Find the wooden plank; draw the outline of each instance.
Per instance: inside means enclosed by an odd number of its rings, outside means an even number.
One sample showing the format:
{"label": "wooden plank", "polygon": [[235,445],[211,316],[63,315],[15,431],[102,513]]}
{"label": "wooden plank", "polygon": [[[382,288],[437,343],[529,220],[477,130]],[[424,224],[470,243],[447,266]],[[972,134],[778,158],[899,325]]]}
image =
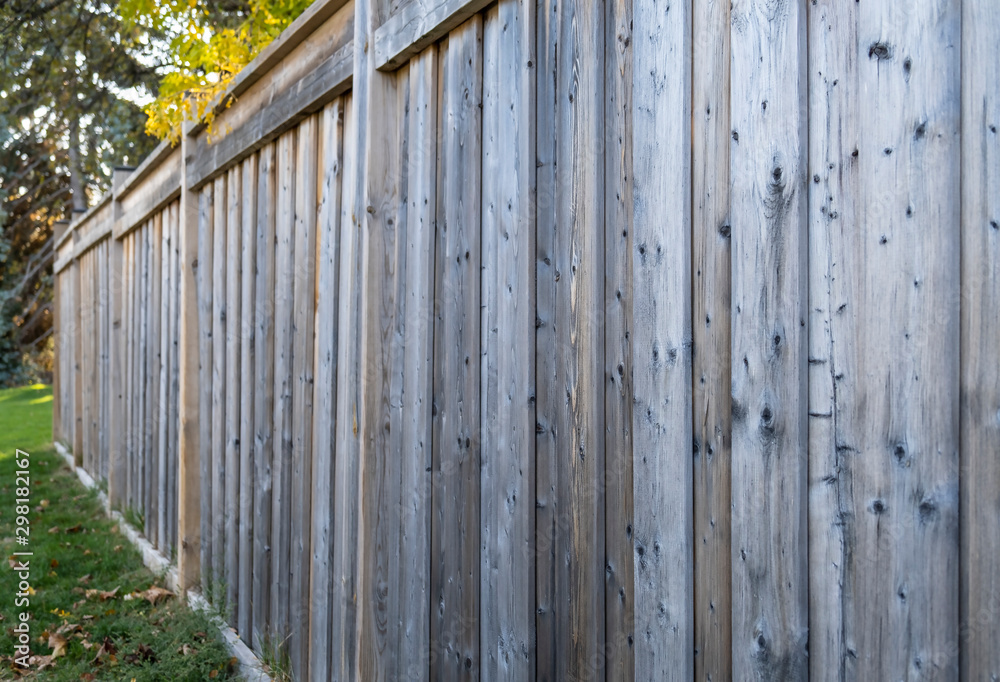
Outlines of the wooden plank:
{"label": "wooden plank", "polygon": [[634,327],[632,337],[634,403],[632,417],[635,568],[635,678],[640,679],[693,678],[694,669],[691,645],[693,638],[693,551],[692,453],[691,276],[691,117],[690,92],[691,16],[689,7],[641,1],[633,3],[633,23],[644,28],[633,33],[633,148],[633,245],[632,271]]}
{"label": "wooden plank", "polygon": [[[361,268],[359,314],[361,324],[359,365],[360,403],[357,414],[360,443],[360,471],[357,592],[359,603],[356,650],[347,654],[357,657],[357,677],[375,682],[397,679],[399,608],[398,582],[399,482],[390,443],[394,423],[390,392],[397,359],[393,354],[398,309],[396,243],[403,207],[399,179],[403,173],[399,97],[399,87],[407,81],[375,72],[371,51],[355,51],[353,91],[358,139],[357,166],[354,210],[359,215]],[[386,0],[355,5],[355,45],[372,45],[375,31],[388,17]]]}
{"label": "wooden plank", "polygon": [[605,586],[605,607],[607,667],[607,680],[628,681],[635,679],[634,631],[635,609],[633,526],[633,445],[632,441],[633,377],[632,345],[633,267],[633,212],[632,47],[632,2],[617,0],[606,5],[608,33],[605,43],[605,143],[608,151],[605,155],[605,275],[604,308],[605,313],[604,360],[606,381],[604,394],[606,463],[605,534],[607,562]]}
{"label": "wooden plank", "polygon": [[93,382],[93,369],[94,365],[92,355],[94,323],[92,288],[92,254],[88,252],[79,257],[77,265],[80,285],[80,368],[81,386],[80,393],[82,400],[80,406],[82,432],[80,450],[75,454],[79,459],[78,465],[88,469],[92,455],[92,432],[94,396],[92,392]]}
{"label": "wooden plank", "polygon": [[694,679],[732,679],[731,518],[731,477],[730,328],[731,324],[730,287],[731,269],[729,199],[730,104],[729,2],[709,2],[692,5],[693,64],[692,69],[692,245],[693,281],[692,338],[694,346],[692,365],[694,552]]}
{"label": "wooden plank", "polygon": [[[63,304],[62,296],[60,292],[61,278],[55,270],[52,277],[52,292],[53,300],[52,311],[53,365],[52,388],[52,435],[53,443],[62,442],[62,412],[63,404],[61,378],[64,370],[62,365],[63,341],[61,336],[62,332],[60,320],[62,313],[61,309]],[[56,224],[54,238],[57,236],[59,228]]]}
{"label": "wooden plank", "polygon": [[555,600],[556,578],[555,539],[558,508],[555,416],[559,401],[555,347],[557,343],[555,322],[556,304],[556,283],[553,256],[555,246],[556,146],[555,125],[556,103],[556,63],[559,23],[554,0],[538,2],[536,102],[537,207],[536,214],[536,310],[537,320],[535,337],[536,421],[535,553],[536,567],[536,678],[541,682],[554,681],[557,653]]}
{"label": "wooden plank", "polygon": [[[485,354],[481,404],[483,468],[481,514],[482,533],[480,638],[481,658],[480,676],[485,680],[530,679],[535,675],[535,513],[534,496],[535,362],[531,343],[535,326],[534,255],[535,241],[535,7],[529,3],[504,1],[486,14],[483,78],[482,296],[489,303],[482,313],[481,346]],[[491,243],[490,257],[485,244]]]}
{"label": "wooden plank", "polygon": [[268,632],[271,579],[271,501],[273,442],[272,420],[274,415],[274,316],[275,273],[274,269],[276,189],[275,164],[275,144],[269,144],[262,149],[259,155],[257,174],[255,239],[256,237],[256,256],[254,326],[255,353],[254,364],[254,494],[252,605],[252,636],[255,648],[260,651],[265,643],[264,638]]}
{"label": "wooden plank", "polygon": [[405,248],[404,324],[405,334],[402,395],[405,404],[401,432],[401,533],[399,563],[401,570],[401,618],[398,647],[401,665],[407,679],[418,681],[428,678],[427,656],[430,650],[430,575],[432,431],[431,427],[434,314],[434,237],[436,224],[437,108],[437,49],[432,46],[413,59],[409,68],[409,111],[406,136],[407,150]]}
{"label": "wooden plank", "polygon": [[[859,656],[845,663],[849,674],[883,678],[914,674],[915,661],[933,661],[936,678],[957,679],[959,671],[959,403],[960,365],[954,349],[960,346],[960,232],[952,227],[960,223],[960,53],[961,11],[956,1],[909,7],[857,7],[857,92],[876,97],[859,115],[856,159],[825,159],[830,165],[858,164],[857,231],[832,225],[834,248],[851,249],[835,267],[847,269],[836,278],[831,296],[841,314],[832,314],[836,400],[834,408],[835,440],[845,470],[828,473],[843,480],[852,515],[845,584],[850,584],[858,606],[845,610],[845,635]],[[831,194],[825,207],[827,220],[839,222],[840,198]]]}
{"label": "wooden plank", "polygon": [[331,624],[334,618],[333,537],[335,520],[332,514],[335,484],[334,471],[337,420],[336,383],[338,364],[339,319],[338,315],[340,260],[340,227],[342,195],[344,99],[334,101],[324,109],[321,117],[318,167],[321,173],[317,235],[319,244],[317,252],[317,293],[315,317],[316,368],[314,394],[311,509],[311,554],[309,628],[309,679],[331,679]]}
{"label": "wooden plank", "polygon": [[205,416],[199,420],[198,451],[200,486],[202,493],[200,499],[200,573],[204,582],[212,577],[212,522],[214,518],[212,448],[212,408],[213,402],[212,379],[213,343],[214,183],[206,186],[198,193],[197,240],[197,289],[196,293],[198,312],[198,384],[199,388],[198,407],[199,414]]}
{"label": "wooden plank", "polygon": [[206,138],[201,142],[191,173],[192,182],[196,185],[209,179],[216,173],[258,149],[298,123],[305,117],[319,110],[350,87],[353,64],[353,42],[347,42],[295,82],[274,93],[239,126],[217,141]]}
{"label": "wooden plank", "polygon": [[987,56],[1000,39],[1000,8],[995,4],[979,0],[962,3],[962,103],[961,360],[961,542],[961,629],[961,668],[961,679],[1000,679],[1000,649],[995,644],[995,622],[1000,609],[1000,520],[995,512],[1000,508],[1000,462],[983,454],[1000,452],[1000,365],[997,361],[996,339],[1000,338],[1000,325],[996,313],[1000,306],[1000,200],[995,190],[1000,179],[1000,152],[997,129],[1000,124],[1000,98],[995,85],[1000,74],[996,60]]}
{"label": "wooden plank", "polygon": [[120,238],[129,231],[144,225],[149,218],[163,210],[179,196],[183,161],[179,145],[171,153],[164,156],[155,167],[150,169],[140,182],[129,184],[124,193],[120,192],[116,199],[119,204],[113,226],[115,238]]}
{"label": "wooden plank", "polygon": [[73,415],[74,429],[72,442],[75,465],[79,467],[82,463],[83,443],[83,388],[84,378],[82,357],[83,347],[84,326],[81,272],[82,268],[78,259],[73,262],[71,278],[74,293],[73,298],[73,306],[75,321],[73,365],[74,381],[74,410]]}
{"label": "wooden plank", "polygon": [[540,332],[537,338],[538,386],[549,385],[539,393],[538,482],[539,559],[538,584],[539,633],[538,674],[539,679],[589,678],[603,674],[604,658],[590,658],[605,642],[604,447],[604,368],[604,333],[598,320],[604,305],[604,168],[591,151],[604,144],[604,16],[602,7],[546,4],[538,10],[547,16],[539,29],[539,39],[551,43],[539,52],[539,139],[554,140],[540,152],[538,190],[541,198],[538,221],[538,311]]}
{"label": "wooden plank", "polygon": [[226,184],[227,198],[225,274],[226,284],[226,350],[225,371],[226,393],[225,416],[225,480],[224,579],[226,587],[226,610],[229,622],[235,622],[238,581],[238,551],[240,468],[240,441],[241,363],[241,254],[240,238],[242,227],[241,212],[241,168],[238,164],[228,171]]}
{"label": "wooden plank", "polygon": [[[180,441],[182,438],[181,427],[181,367],[180,360],[181,332],[180,287],[182,268],[180,229],[181,217],[181,204],[178,200],[172,204],[170,228],[172,232],[171,237],[170,265],[171,271],[170,308],[169,317],[171,322],[170,335],[170,351],[168,435],[166,456],[167,460],[166,512],[167,524],[167,538],[165,546],[167,550],[177,547],[179,512]],[[191,397],[192,408],[199,398],[195,395]],[[201,508],[192,501],[192,508]],[[192,223],[196,226],[196,218],[192,217]],[[191,259],[198,257],[195,251]]]}
{"label": "wooden plank", "polygon": [[359,528],[361,507],[359,415],[361,402],[360,360],[361,356],[361,287],[362,259],[361,220],[363,213],[357,209],[359,133],[352,96],[344,96],[343,154],[344,164],[340,221],[340,275],[337,305],[338,330],[336,403],[337,407],[333,497],[333,517],[336,521],[332,533],[333,556],[331,569],[333,581],[330,647],[332,660],[330,676],[334,679],[354,679],[359,668],[358,653],[359,591],[361,584],[359,573]]}
{"label": "wooden plank", "polygon": [[[202,272],[208,269],[212,258],[201,260],[201,232],[203,209],[210,213],[213,209],[210,202],[203,202],[201,197],[187,190],[185,164],[180,201],[177,206],[175,284],[177,330],[175,335],[177,368],[174,374],[176,384],[176,475],[170,496],[176,503],[176,524],[173,535],[178,565],[178,581],[180,589],[189,589],[206,576],[200,574],[201,543],[203,538],[200,521],[202,492],[201,459],[201,423],[210,419],[210,409],[201,409],[204,394],[202,384],[203,368],[199,366],[204,357],[201,351],[207,329],[201,328],[201,294]],[[190,140],[185,134],[182,138],[182,153],[186,158],[190,149]]]}
{"label": "wooden plank", "polygon": [[141,511],[144,521],[144,526],[140,531],[146,535],[149,524],[153,523],[149,506],[150,465],[149,428],[152,401],[149,393],[151,374],[151,359],[149,355],[150,338],[149,331],[151,314],[150,301],[151,270],[150,266],[152,233],[152,220],[148,220],[137,232],[139,236],[141,253],[139,258],[140,284],[138,292],[139,328],[137,359],[139,370],[138,384],[137,455],[137,508]]}
{"label": "wooden plank", "polygon": [[135,321],[134,308],[134,244],[135,238],[134,234],[123,237],[124,253],[124,293],[125,297],[123,322],[125,381],[123,388],[125,413],[124,426],[124,456],[122,477],[123,483],[123,494],[120,501],[122,510],[132,504],[132,484],[133,480],[132,467],[134,444],[134,424],[133,420],[135,380],[134,371],[134,325]]}
{"label": "wooden plank", "polygon": [[227,247],[226,235],[227,199],[226,175],[221,175],[214,182],[213,201],[212,330],[212,436],[210,454],[212,465],[212,506],[211,551],[208,575],[203,576],[203,582],[217,601],[218,589],[226,578],[225,563],[226,463],[225,451],[226,435],[226,396],[228,387],[226,383],[226,318],[227,290],[226,269]]}
{"label": "wooden plank", "polygon": [[735,679],[795,679],[806,676],[808,631],[806,528],[807,463],[805,459],[807,386],[806,271],[806,133],[803,113],[806,91],[805,6],[795,3],[775,7],[759,0],[734,3],[731,12],[731,75],[732,357],[732,511],[733,675]]}
{"label": "wooden plank", "polygon": [[492,0],[412,0],[391,16],[374,32],[374,61],[376,70],[393,71],[406,64],[412,57],[439,40],[490,4]]}
{"label": "wooden plank", "polygon": [[165,456],[167,440],[169,349],[169,319],[168,305],[170,288],[168,259],[170,247],[169,216],[164,230],[164,215],[160,213],[153,217],[153,249],[152,258],[154,265],[151,306],[152,327],[151,331],[152,367],[151,395],[155,397],[154,417],[150,424],[149,440],[152,447],[153,466],[151,471],[150,506],[157,511],[154,517],[150,517],[147,537],[154,546],[162,550],[163,540],[166,534],[166,478],[167,462]]}
{"label": "wooden plank", "polygon": [[274,367],[273,456],[271,473],[273,478],[271,523],[271,575],[276,578],[271,586],[269,625],[273,633],[287,646],[285,639],[289,632],[289,593],[291,510],[293,436],[293,360],[295,216],[294,212],[296,131],[292,130],[279,138],[276,152],[277,192],[275,216],[276,249],[275,260],[274,329]]}
{"label": "wooden plank", "polygon": [[442,170],[444,181],[443,203],[438,206],[441,259],[437,265],[436,297],[440,300],[434,331],[433,498],[431,532],[431,596],[435,607],[431,620],[431,678],[445,680],[476,679],[480,666],[478,628],[454,626],[479,622],[481,446],[480,379],[480,301],[482,129],[482,17],[476,16],[450,33],[445,59],[444,94],[441,116],[443,141]]}
{"label": "wooden plank", "polygon": [[289,642],[291,665],[294,674],[301,679],[308,677],[309,582],[311,522],[313,408],[314,392],[317,232],[318,187],[320,180],[318,170],[318,116],[306,118],[298,127],[294,171],[294,274],[292,308],[293,331],[292,439],[290,492],[289,579],[289,624],[291,635]]}
{"label": "wooden plank", "polygon": [[[809,15],[810,72],[809,105],[810,114],[809,151],[812,175],[809,190],[809,560],[810,676],[818,680],[842,680],[854,664],[848,650],[857,651],[853,632],[846,627],[855,604],[847,549],[855,542],[850,497],[853,453],[838,448],[835,413],[839,393],[835,376],[841,370],[834,352],[833,319],[842,303],[851,297],[849,279],[838,272],[850,259],[854,231],[843,227],[858,225],[859,166],[852,154],[858,145],[861,105],[856,99],[858,91],[858,6],[822,2]],[[835,200],[838,220],[828,219],[828,211]]]}
{"label": "wooden plank", "polygon": [[254,400],[259,387],[253,383],[255,360],[255,299],[257,204],[258,165],[256,154],[243,161],[241,173],[241,283],[240,359],[241,363],[240,375],[245,384],[241,393],[240,416],[240,474],[238,496],[239,530],[238,534],[237,629],[239,635],[248,646],[252,646],[252,602],[254,475]]}

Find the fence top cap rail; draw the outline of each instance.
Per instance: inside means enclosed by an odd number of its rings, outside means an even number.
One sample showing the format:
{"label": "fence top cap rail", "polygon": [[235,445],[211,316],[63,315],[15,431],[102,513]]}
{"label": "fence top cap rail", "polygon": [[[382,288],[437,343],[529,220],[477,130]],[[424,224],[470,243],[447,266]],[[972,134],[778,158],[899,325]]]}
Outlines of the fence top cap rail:
{"label": "fence top cap rail", "polygon": [[164,140],[146,157],[116,189],[116,199],[120,199],[129,193],[133,189],[171,154],[174,148],[167,140]]}
{"label": "fence top cap rail", "polygon": [[[277,37],[249,64],[238,73],[230,86],[213,105],[216,112],[220,111],[226,100],[231,97],[235,98],[247,90],[328,19],[352,0],[316,0]],[[195,136],[205,129],[205,123],[198,122],[185,129],[185,134]]]}
{"label": "fence top cap rail", "polygon": [[80,225],[86,222],[112,199],[113,195],[113,191],[109,190],[102,195],[102,196],[96,204],[80,214],[75,212],[69,222],[69,226],[60,238],[55,242],[55,249],[59,249],[62,244],[71,237]]}

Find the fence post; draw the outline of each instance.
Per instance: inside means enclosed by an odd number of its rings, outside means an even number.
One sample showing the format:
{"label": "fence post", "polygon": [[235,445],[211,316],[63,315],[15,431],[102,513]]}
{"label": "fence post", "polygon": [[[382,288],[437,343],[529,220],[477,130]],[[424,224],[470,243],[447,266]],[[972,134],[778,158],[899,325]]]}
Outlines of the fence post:
{"label": "fence post", "polygon": [[197,584],[200,578],[200,534],[199,378],[197,274],[198,260],[198,203],[196,194],[189,187],[189,157],[193,154],[194,138],[188,135],[192,124],[186,123],[181,138],[181,184],[179,230],[179,252],[180,262],[179,301],[180,317],[179,340],[179,390],[178,401],[180,422],[178,460],[178,589],[185,590]]}

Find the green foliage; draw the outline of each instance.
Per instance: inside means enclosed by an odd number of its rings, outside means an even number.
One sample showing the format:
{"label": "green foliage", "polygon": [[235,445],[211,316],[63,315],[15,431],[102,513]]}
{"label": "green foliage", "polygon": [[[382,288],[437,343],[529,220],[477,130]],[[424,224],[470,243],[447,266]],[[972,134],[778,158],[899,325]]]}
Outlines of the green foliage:
{"label": "green foliage", "polygon": [[148,116],[146,130],[151,135],[177,142],[182,122],[187,118],[205,121],[211,127],[217,104],[229,105],[224,99],[225,92],[239,71],[245,66],[308,6],[312,0],[235,0],[211,3],[194,0],[119,0],[119,12],[130,19],[133,45],[147,33],[165,33],[170,35],[169,48],[171,63],[160,83],[158,96],[145,110]]}
{"label": "green foliage", "polygon": [[[0,391],[0,539],[0,550],[6,558],[20,546],[14,544],[14,448],[30,452],[31,498],[30,522],[31,584],[35,592],[29,604],[32,654],[41,657],[54,653],[46,633],[62,633],[66,640],[65,655],[52,659],[51,666],[23,679],[68,680],[172,680],[198,682],[210,679],[235,679],[230,653],[206,615],[190,610],[183,601],[173,596],[154,604],[135,594],[157,584],[157,578],[144,567],[137,551],[114,529],[94,491],[85,489],[51,446],[52,388],[40,385]],[[5,566],[0,573],[0,591],[11,597],[0,602],[0,618],[6,628],[17,623],[21,610],[14,602],[19,575]],[[14,637],[0,639],[0,680],[13,678]],[[114,647],[115,658],[97,656],[106,641]],[[107,600],[87,589],[109,592],[118,590]]]}
{"label": "green foliage", "polygon": [[45,374],[49,368],[52,288],[53,224],[76,208],[82,210],[107,188],[114,165],[135,165],[157,142],[143,133],[146,115],[126,94],[153,96],[159,76],[152,42],[129,51],[122,49],[123,24],[111,5],[97,0],[11,0],[0,3],[0,386],[20,383]]}

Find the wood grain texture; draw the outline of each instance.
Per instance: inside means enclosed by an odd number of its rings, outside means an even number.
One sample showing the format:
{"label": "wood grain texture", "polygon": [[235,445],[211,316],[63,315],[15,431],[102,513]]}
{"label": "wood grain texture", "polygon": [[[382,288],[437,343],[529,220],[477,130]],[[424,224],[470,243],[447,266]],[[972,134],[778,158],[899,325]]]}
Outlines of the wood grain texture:
{"label": "wood grain texture", "polygon": [[[356,652],[358,677],[375,682],[397,679],[398,609],[398,471],[393,468],[389,442],[394,424],[389,392],[399,357],[394,357],[398,284],[397,237],[401,214],[401,136],[400,77],[376,73],[370,51],[355,50],[353,94],[358,135],[355,211],[360,229],[360,350],[358,375],[360,399],[357,414],[360,441],[359,458],[360,503],[357,553],[358,605]],[[386,1],[355,5],[355,46],[370,44],[378,27],[388,18]]]}
{"label": "wood grain texture", "polygon": [[258,161],[256,198],[257,202],[255,227],[256,249],[254,332],[256,352],[254,358],[254,464],[252,614],[252,636],[254,647],[258,651],[267,644],[271,588],[272,464],[274,453],[273,419],[274,415],[274,331],[276,211],[277,182],[276,173],[276,143],[261,148]]}
{"label": "wood grain texture", "polygon": [[692,404],[694,445],[693,478],[694,530],[694,678],[723,680],[732,678],[731,653],[732,594],[730,577],[731,477],[730,327],[731,313],[730,278],[731,269],[729,191],[730,117],[729,1],[717,0],[692,5],[692,251],[693,285],[692,295],[693,385]]}
{"label": "wood grain texture", "polygon": [[308,675],[309,582],[311,519],[313,409],[314,393],[317,236],[318,186],[318,116],[311,116],[298,125],[295,166],[294,222],[295,236],[293,311],[293,365],[292,426],[293,442],[291,466],[289,589],[290,649],[292,669],[297,677],[304,678]]}
{"label": "wood grain texture", "polygon": [[318,169],[321,174],[317,228],[317,293],[315,317],[316,347],[312,451],[311,566],[309,592],[309,664],[308,675],[310,679],[331,679],[331,625],[334,618],[333,541],[335,519],[332,513],[335,487],[334,468],[336,455],[338,346],[340,334],[338,310],[339,294],[341,206],[342,201],[344,100],[340,98],[325,107],[320,120]]}
{"label": "wood grain texture", "polygon": [[227,198],[226,176],[222,175],[214,181],[213,223],[212,310],[212,442],[210,453],[212,464],[212,524],[211,561],[208,575],[203,577],[203,583],[210,594],[218,600],[220,588],[226,578],[225,554],[226,474],[226,360],[226,321],[227,285],[226,274],[227,242],[226,238]]}
{"label": "wood grain texture", "polygon": [[[162,212],[153,218],[153,247],[152,260],[154,264],[155,275],[152,280],[152,293],[151,306],[152,318],[151,351],[153,359],[152,370],[151,394],[155,399],[152,421],[149,426],[149,440],[152,446],[152,461],[150,495],[150,507],[156,511],[155,516],[147,526],[147,535],[155,546],[159,548],[166,533],[166,476],[167,466],[166,455],[168,405],[167,401],[169,362],[169,304],[163,305],[169,298],[170,285],[169,250],[170,231],[168,218],[165,231]],[[165,268],[164,261],[169,262]]]}
{"label": "wood grain texture", "polygon": [[486,13],[483,67],[482,232],[481,394],[482,472],[480,601],[480,677],[486,680],[529,679],[535,674],[534,613],[535,550],[534,477],[535,367],[532,343],[534,330],[535,164],[535,14],[533,3],[506,0]]}
{"label": "wood grain texture", "polygon": [[237,613],[239,504],[240,460],[240,439],[241,367],[241,270],[242,196],[241,166],[237,165],[228,170],[226,184],[225,269],[222,275],[225,279],[226,294],[225,305],[225,375],[226,395],[225,400],[224,451],[218,455],[225,457],[224,526],[224,575],[227,621],[235,622]]}
{"label": "wood grain texture", "polygon": [[805,6],[797,3],[774,5],[760,0],[742,0],[731,5],[731,121],[732,357],[732,508],[733,678],[738,679],[797,679],[807,676],[808,612],[806,498],[807,491],[806,374],[807,346],[806,307],[806,143]]}
{"label": "wood grain texture", "polygon": [[359,417],[361,405],[361,282],[363,261],[361,223],[363,214],[358,210],[359,136],[357,118],[356,94],[351,94],[344,102],[344,169],[340,224],[340,275],[337,316],[340,335],[338,340],[336,390],[337,410],[333,497],[333,516],[337,521],[333,529],[331,644],[331,678],[340,680],[353,679],[359,671],[359,592],[361,588],[359,531],[361,509],[360,478],[361,474]]}
{"label": "wood grain texture", "polygon": [[482,10],[490,4],[490,0],[411,0],[394,13],[374,33],[374,51],[375,67],[380,70],[393,71],[406,64],[410,59]]}
{"label": "wood grain texture", "polygon": [[480,473],[481,469],[480,356],[482,76],[482,19],[478,15],[450,33],[444,59],[442,107],[440,111],[442,143],[441,172],[443,199],[438,205],[438,252],[435,262],[438,307],[433,334],[434,344],[433,494],[431,530],[431,598],[434,605],[431,621],[431,678],[443,680],[478,679],[479,668]]}
{"label": "wood grain texture", "polygon": [[[855,519],[851,502],[853,452],[837,448],[837,417],[839,357],[847,357],[834,349],[834,316],[842,317],[847,309],[839,310],[845,295],[853,299],[851,280],[838,272],[855,245],[854,227],[858,222],[859,166],[852,152],[857,149],[861,107],[856,98],[858,90],[858,6],[824,2],[817,5],[809,15],[810,70],[809,107],[810,114],[809,259],[809,560],[810,676],[816,679],[845,680],[854,660],[847,651],[855,647],[854,632],[846,627],[856,608],[849,557],[855,540]],[[834,201],[837,220],[829,218]]]}
{"label": "wood grain texture", "polygon": [[634,550],[633,439],[633,369],[632,346],[635,323],[632,313],[635,291],[633,287],[633,64],[633,2],[617,0],[606,4],[605,71],[605,146],[605,245],[604,338],[606,485],[605,510],[606,564],[605,587],[607,679],[624,682],[634,680],[636,676],[634,640],[636,603]]}
{"label": "wood grain texture", "polygon": [[693,617],[691,597],[693,590],[692,428],[691,337],[691,101],[674,102],[674,93],[691,91],[691,15],[687,7],[639,1],[633,4],[633,25],[641,27],[632,33],[633,115],[632,147],[633,181],[632,272],[634,327],[632,337],[633,379],[633,467],[636,664],[636,679],[690,678],[693,674]]}
{"label": "wood grain texture", "polygon": [[961,679],[1000,679],[1000,650],[996,645],[996,626],[1000,613],[1000,517],[1000,462],[986,453],[1000,453],[1000,371],[996,341],[1000,336],[1000,325],[996,313],[1000,306],[1000,203],[995,187],[1000,179],[1000,147],[997,129],[1000,124],[1000,99],[996,86],[1000,71],[990,52],[1000,39],[1000,9],[994,3],[968,0],[962,4],[962,77],[961,356],[961,557]]}
{"label": "wood grain texture", "polygon": [[604,444],[604,363],[603,309],[604,305],[604,169],[596,152],[604,143],[604,8],[578,4],[554,5],[539,5],[539,43],[548,43],[538,52],[538,140],[553,140],[554,146],[539,153],[538,188],[538,323],[540,331],[536,338],[538,386],[538,524],[539,570],[538,597],[538,679],[593,679],[604,674],[605,659],[594,654],[604,645]]}
{"label": "wood grain texture", "polygon": [[[174,549],[178,547],[178,525],[180,514],[179,497],[181,493],[179,481],[181,474],[180,441],[193,436],[196,430],[192,425],[182,426],[181,364],[180,357],[183,336],[181,332],[181,282],[183,270],[180,228],[181,224],[181,202],[177,201],[171,205],[170,220],[171,237],[170,242],[170,258],[171,280],[169,310],[170,326],[169,409],[168,422],[166,506],[167,536],[164,549],[172,555]],[[191,512],[198,508],[196,490],[185,490],[184,506]],[[192,404],[183,409],[189,420],[198,418],[193,414],[198,392],[193,392],[188,396]],[[196,245],[192,242],[192,252],[188,256],[190,263],[196,258]],[[184,463],[184,474],[188,476],[188,463]],[[196,315],[196,306],[191,306],[189,311]],[[195,472],[191,470],[190,477],[197,480]],[[185,428],[189,431],[187,437],[182,433]],[[193,386],[194,382],[189,380],[186,386]],[[196,225],[196,219],[191,218],[191,224]]]}
{"label": "wood grain texture", "polygon": [[400,541],[401,621],[398,644],[402,670],[407,680],[428,680],[429,668],[431,603],[430,574],[431,505],[432,501],[432,414],[433,394],[435,233],[437,224],[436,216],[438,51],[433,45],[411,60],[408,71],[409,87],[409,114],[407,118],[407,146],[405,255],[403,395],[404,409],[401,434]]}
{"label": "wood grain texture", "polygon": [[196,290],[198,313],[198,412],[199,416],[198,443],[199,474],[201,485],[199,530],[200,534],[200,573],[204,581],[212,575],[212,521],[214,517],[213,490],[214,477],[212,463],[212,410],[213,396],[212,387],[213,335],[213,306],[214,184],[208,184],[198,194],[197,235],[197,251]]}
{"label": "wood grain texture", "polygon": [[289,623],[289,562],[290,552],[293,439],[293,393],[294,387],[293,344],[295,264],[295,163],[296,131],[292,130],[279,138],[276,151],[276,175],[274,291],[274,388],[272,481],[271,502],[271,574],[269,624],[271,632],[286,652]]}
{"label": "wood grain texture", "polygon": [[240,195],[241,205],[241,255],[240,375],[244,385],[240,399],[239,462],[240,476],[238,490],[238,523],[237,620],[236,625],[240,638],[249,646],[253,646],[252,627],[252,593],[255,461],[254,456],[254,401],[261,388],[253,382],[257,350],[255,342],[256,320],[255,294],[257,267],[256,256],[258,156],[252,155],[242,162]]}

